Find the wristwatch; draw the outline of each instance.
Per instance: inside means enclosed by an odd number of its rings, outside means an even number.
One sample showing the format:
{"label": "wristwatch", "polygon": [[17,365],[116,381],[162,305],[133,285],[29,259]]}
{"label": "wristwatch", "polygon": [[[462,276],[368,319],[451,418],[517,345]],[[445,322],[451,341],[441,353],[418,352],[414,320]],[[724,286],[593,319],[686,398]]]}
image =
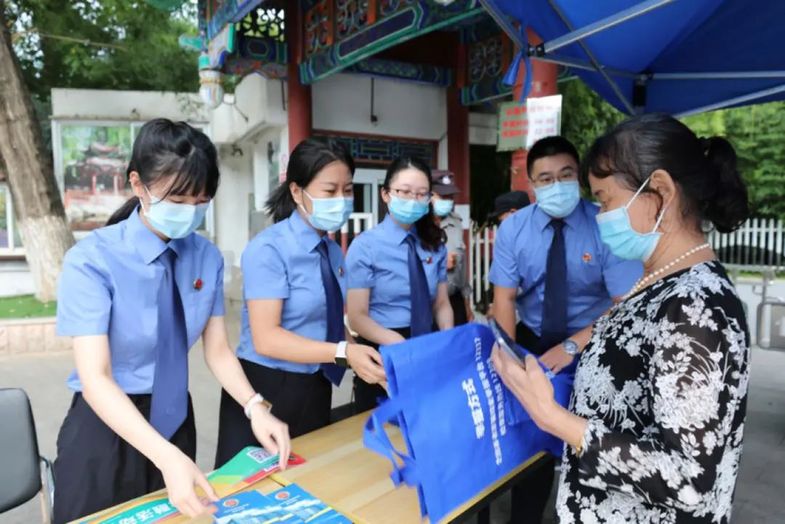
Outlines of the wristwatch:
{"label": "wristwatch", "polygon": [[246,416],[250,421],[251,417],[251,411],[253,407],[257,404],[262,404],[264,408],[268,411],[272,411],[272,404],[266,400],[258,393],[256,393],[247,401],[244,407],[244,412]]}
{"label": "wristwatch", "polygon": [[338,342],[336,349],[335,362],[338,365],[344,367],[349,367],[347,358],[346,354],[347,346],[347,341]]}
{"label": "wristwatch", "polygon": [[574,341],[570,339],[566,339],[563,343],[564,348],[566,353],[571,356],[576,356],[579,352],[579,348],[578,344]]}

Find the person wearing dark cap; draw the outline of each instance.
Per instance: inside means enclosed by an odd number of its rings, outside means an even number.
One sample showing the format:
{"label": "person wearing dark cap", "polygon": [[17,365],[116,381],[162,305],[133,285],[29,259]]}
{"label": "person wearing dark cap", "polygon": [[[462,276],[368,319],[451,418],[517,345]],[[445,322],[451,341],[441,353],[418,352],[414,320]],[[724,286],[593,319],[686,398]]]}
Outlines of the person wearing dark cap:
{"label": "person wearing dark cap", "polygon": [[[500,224],[508,218],[513,216],[517,211],[523,209],[531,203],[528,194],[522,191],[511,191],[495,197],[494,204],[494,208],[488,216],[488,223],[491,224],[495,223]],[[492,300],[486,311],[485,316],[490,319],[494,317],[494,305]]]}
{"label": "person wearing dark cap", "polygon": [[474,320],[474,316],[471,304],[471,287],[466,267],[466,249],[461,218],[454,211],[454,196],[460,192],[454,182],[454,175],[450,172],[436,169],[432,174],[433,191],[432,204],[436,222],[444,233],[444,241],[448,252],[447,257],[448,292],[454,315],[454,325],[458,326]]}
{"label": "person wearing dark cap", "polygon": [[495,198],[493,211],[488,216],[489,222],[496,222],[500,224],[507,218],[511,216],[517,211],[524,208],[530,204],[530,200],[528,194],[522,191],[512,191],[503,194]]}

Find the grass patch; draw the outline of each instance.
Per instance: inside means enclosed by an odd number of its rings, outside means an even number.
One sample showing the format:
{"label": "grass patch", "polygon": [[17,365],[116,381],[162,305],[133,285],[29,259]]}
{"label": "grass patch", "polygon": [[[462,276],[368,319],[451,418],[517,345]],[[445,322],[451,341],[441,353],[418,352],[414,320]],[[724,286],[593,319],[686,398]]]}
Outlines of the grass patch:
{"label": "grass patch", "polygon": [[35,318],[55,316],[56,308],[56,301],[43,303],[35,299],[34,295],[19,296],[0,298],[0,319],[25,318]]}

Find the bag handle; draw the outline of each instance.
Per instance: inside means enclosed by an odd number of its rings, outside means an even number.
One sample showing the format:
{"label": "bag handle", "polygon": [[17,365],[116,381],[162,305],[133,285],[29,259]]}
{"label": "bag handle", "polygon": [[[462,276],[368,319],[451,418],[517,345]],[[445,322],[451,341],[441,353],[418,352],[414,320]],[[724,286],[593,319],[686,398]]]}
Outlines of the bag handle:
{"label": "bag handle", "polygon": [[[394,447],[384,428],[384,424],[395,420],[402,412],[400,398],[391,398],[381,403],[371,414],[366,422],[363,437],[363,443],[369,449],[385,457],[391,462],[393,470],[389,476],[397,487],[402,481],[411,486],[419,486],[419,480],[415,460],[410,456],[401,452]],[[403,462],[403,466],[399,466],[398,459]]]}

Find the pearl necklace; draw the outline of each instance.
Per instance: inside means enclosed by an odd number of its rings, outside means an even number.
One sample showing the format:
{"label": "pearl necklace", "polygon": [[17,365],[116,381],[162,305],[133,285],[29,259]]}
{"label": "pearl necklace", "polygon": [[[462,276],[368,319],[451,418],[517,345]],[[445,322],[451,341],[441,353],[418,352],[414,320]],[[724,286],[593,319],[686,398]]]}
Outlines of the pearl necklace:
{"label": "pearl necklace", "polygon": [[640,291],[654,279],[662,274],[680,262],[700,251],[711,247],[709,243],[705,243],[691,249],[669,263],[657,270],[648,274],[639,280],[633,287],[623,298],[625,300]]}

